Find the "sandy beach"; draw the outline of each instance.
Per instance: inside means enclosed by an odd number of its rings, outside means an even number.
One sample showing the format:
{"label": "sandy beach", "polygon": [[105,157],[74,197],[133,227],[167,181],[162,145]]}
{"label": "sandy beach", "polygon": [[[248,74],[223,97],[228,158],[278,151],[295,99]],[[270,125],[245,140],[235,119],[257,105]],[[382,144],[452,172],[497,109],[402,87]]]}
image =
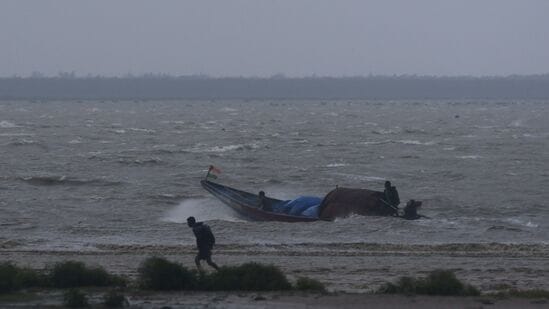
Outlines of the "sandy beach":
{"label": "sandy beach", "polygon": [[[339,308],[343,309],[368,308],[477,308],[546,308],[549,302],[545,299],[528,299],[481,297],[406,296],[402,295],[382,295],[337,293],[324,295],[307,293],[280,293],[272,292],[268,293],[206,292],[161,292],[156,293],[125,293],[130,307],[137,308],[161,308],[165,306],[172,308],[245,308],[255,309],[282,308],[298,309],[305,308]],[[57,306],[62,302],[62,293],[58,291],[46,291],[41,293],[34,299],[30,301],[17,303],[13,302],[4,302],[0,304],[4,308],[20,308],[24,307]],[[103,291],[93,290],[86,290],[91,304],[100,303]]]}
{"label": "sandy beach", "polygon": [[[411,245],[363,244],[333,244],[269,245],[237,245],[223,244],[216,247],[213,258],[220,265],[236,265],[251,261],[277,265],[292,281],[303,275],[324,282],[329,292],[362,293],[372,292],[385,282],[393,281],[402,276],[420,277],[435,269],[448,269],[454,271],[459,279],[475,286],[483,292],[492,292],[504,289],[549,289],[549,245],[507,245],[501,244],[469,245]],[[148,256],[162,256],[170,260],[178,262],[189,268],[194,268],[194,246],[133,246],[106,246],[94,251],[43,251],[21,250],[5,248],[0,251],[0,261],[10,260],[22,266],[28,266],[35,269],[43,269],[59,261],[70,260],[79,260],[91,265],[100,265],[111,272],[135,278],[138,266]]]}

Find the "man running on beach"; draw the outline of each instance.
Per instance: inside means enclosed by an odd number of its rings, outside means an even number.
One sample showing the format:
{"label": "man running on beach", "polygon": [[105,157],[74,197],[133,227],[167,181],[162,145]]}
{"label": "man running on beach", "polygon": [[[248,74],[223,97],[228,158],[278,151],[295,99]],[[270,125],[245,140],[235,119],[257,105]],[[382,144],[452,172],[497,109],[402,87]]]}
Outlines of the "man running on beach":
{"label": "man running on beach", "polygon": [[187,218],[187,222],[189,227],[191,227],[196,238],[197,247],[199,251],[195,258],[195,262],[198,269],[202,270],[200,263],[200,260],[205,260],[212,267],[217,270],[219,269],[217,265],[211,260],[211,251],[215,242],[215,238],[209,226],[201,222],[196,222],[195,218],[191,216]]}

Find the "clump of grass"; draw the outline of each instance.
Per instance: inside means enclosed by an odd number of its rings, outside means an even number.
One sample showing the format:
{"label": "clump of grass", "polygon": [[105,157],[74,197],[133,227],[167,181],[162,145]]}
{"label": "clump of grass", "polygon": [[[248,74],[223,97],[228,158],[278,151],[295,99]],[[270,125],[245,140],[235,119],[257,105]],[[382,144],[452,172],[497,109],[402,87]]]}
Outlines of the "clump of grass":
{"label": "clump of grass", "polygon": [[0,293],[6,293],[13,292],[19,290],[23,288],[43,286],[47,286],[47,281],[45,276],[34,270],[26,268],[19,267],[9,262],[2,262],[0,265]]}
{"label": "clump of grass", "polygon": [[88,307],[89,305],[87,297],[83,292],[77,289],[68,289],[64,294],[63,304],[67,307],[72,308],[79,308]]}
{"label": "clump of grass", "polygon": [[273,265],[265,265],[251,262],[236,266],[230,267],[226,266],[222,267],[216,272],[207,275],[202,282],[202,288],[209,290],[236,290],[257,291],[290,290],[292,286],[280,269]]}
{"label": "clump of grass", "polygon": [[378,293],[383,293],[392,294],[396,293],[403,294],[418,294],[452,296],[475,296],[480,295],[479,290],[472,286],[467,284],[465,284],[458,280],[453,272],[448,270],[434,270],[425,278],[402,277],[395,283],[387,283],[378,289]]}
{"label": "clump of grass", "polygon": [[103,304],[105,307],[112,308],[119,308],[123,307],[127,303],[123,294],[118,292],[115,290],[111,290],[105,294],[103,298]]}
{"label": "clump of grass", "polygon": [[102,286],[125,285],[125,281],[123,278],[109,274],[101,267],[87,267],[84,263],[76,261],[66,261],[55,264],[51,270],[49,275],[52,286],[59,288],[66,288],[86,286]]}
{"label": "clump of grass", "polygon": [[160,257],[152,257],[145,260],[138,269],[139,276],[138,283],[140,288],[154,290],[177,290],[190,289],[195,287],[196,279],[195,275],[180,264],[172,262]]}
{"label": "clump of grass", "polygon": [[295,289],[303,291],[311,291],[324,292],[327,290],[326,289],[323,283],[315,279],[310,278],[306,277],[299,277],[296,282],[295,287]]}

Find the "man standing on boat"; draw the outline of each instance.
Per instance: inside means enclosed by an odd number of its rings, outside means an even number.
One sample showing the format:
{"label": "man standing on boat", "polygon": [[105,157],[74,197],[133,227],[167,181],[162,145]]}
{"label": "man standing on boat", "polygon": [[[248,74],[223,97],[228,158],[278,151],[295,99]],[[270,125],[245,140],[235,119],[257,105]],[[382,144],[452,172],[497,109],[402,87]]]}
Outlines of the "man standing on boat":
{"label": "man standing on boat", "polygon": [[197,247],[199,251],[195,258],[195,262],[198,269],[202,270],[200,263],[200,260],[206,260],[207,264],[217,270],[220,268],[212,261],[211,257],[212,253],[211,251],[215,242],[215,238],[209,226],[201,222],[196,222],[195,218],[191,216],[187,218],[187,222],[189,227],[191,227],[196,238]]}
{"label": "man standing on boat", "polygon": [[399,195],[397,190],[395,186],[392,186],[390,181],[386,181],[385,184],[384,194],[384,198],[382,200],[383,203],[394,210],[396,215],[398,216],[398,206],[400,203]]}

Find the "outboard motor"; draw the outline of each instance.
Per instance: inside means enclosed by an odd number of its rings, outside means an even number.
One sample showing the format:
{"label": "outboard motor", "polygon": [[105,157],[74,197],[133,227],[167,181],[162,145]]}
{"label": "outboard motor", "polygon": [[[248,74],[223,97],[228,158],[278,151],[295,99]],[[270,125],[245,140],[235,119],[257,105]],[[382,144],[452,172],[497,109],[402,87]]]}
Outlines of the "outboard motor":
{"label": "outboard motor", "polygon": [[402,217],[408,220],[414,220],[420,218],[421,216],[417,214],[417,209],[421,207],[422,203],[421,201],[416,201],[412,199],[413,200],[409,200],[403,210],[404,212],[403,216]]}

